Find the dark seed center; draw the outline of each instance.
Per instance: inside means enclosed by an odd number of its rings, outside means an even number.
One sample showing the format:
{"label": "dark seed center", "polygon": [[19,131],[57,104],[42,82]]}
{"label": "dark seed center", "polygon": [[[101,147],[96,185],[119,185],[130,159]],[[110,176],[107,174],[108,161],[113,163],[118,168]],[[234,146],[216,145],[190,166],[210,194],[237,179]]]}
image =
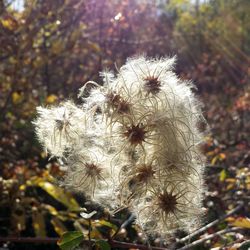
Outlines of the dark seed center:
{"label": "dark seed center", "polygon": [[101,173],[102,169],[98,166],[92,163],[86,163],[85,165],[87,174],[89,175],[87,176],[96,176],[98,179],[101,175]]}
{"label": "dark seed center", "polygon": [[129,103],[127,101],[123,100],[123,99],[119,94],[113,93],[111,93],[107,95],[107,99],[109,104],[120,113],[128,113],[129,111]]}
{"label": "dark seed center", "polygon": [[152,166],[151,166],[144,165],[140,167],[137,172],[138,172],[137,177],[139,181],[140,182],[145,181],[143,182],[147,182],[147,180],[154,176],[155,172],[152,168]]}
{"label": "dark seed center", "polygon": [[168,193],[166,192],[164,193],[159,195],[158,200],[159,198],[159,206],[166,214],[173,213],[176,209],[177,204],[177,200],[176,195],[171,194],[173,193]]}
{"label": "dark seed center", "polygon": [[148,77],[144,79],[145,81],[145,88],[148,93],[156,94],[157,93],[161,90],[160,89],[161,84],[159,80],[157,79],[159,78],[153,77]]}
{"label": "dark seed center", "polygon": [[124,134],[129,140],[132,145],[136,145],[141,143],[145,140],[145,136],[146,132],[144,126],[140,126],[139,123],[137,126],[133,125],[129,128],[127,130]]}

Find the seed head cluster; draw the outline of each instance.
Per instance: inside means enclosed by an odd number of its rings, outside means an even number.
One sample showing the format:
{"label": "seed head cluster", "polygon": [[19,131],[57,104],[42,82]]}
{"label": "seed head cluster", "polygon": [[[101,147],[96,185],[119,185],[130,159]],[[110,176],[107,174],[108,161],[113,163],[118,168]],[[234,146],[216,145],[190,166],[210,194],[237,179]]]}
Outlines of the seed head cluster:
{"label": "seed head cluster", "polygon": [[[112,211],[116,211],[124,207],[129,208],[137,217],[137,221],[147,233],[159,233],[163,235],[167,235],[178,229],[190,230],[197,227],[201,213],[202,194],[204,189],[203,182],[204,158],[199,148],[204,136],[198,129],[198,125],[203,119],[199,103],[192,92],[193,87],[191,82],[179,79],[173,71],[175,58],[149,59],[142,56],[127,60],[126,64],[115,74],[108,72],[101,73],[103,84],[89,82],[80,90],[79,95],[83,104],[79,107],[69,100],[54,107],[38,107],[38,118],[34,121],[37,136],[47,152],[53,157],[59,158],[66,168],[65,179],[61,182],[66,186],[75,189],[106,206]],[[85,91],[88,84],[92,85],[86,95]]]}

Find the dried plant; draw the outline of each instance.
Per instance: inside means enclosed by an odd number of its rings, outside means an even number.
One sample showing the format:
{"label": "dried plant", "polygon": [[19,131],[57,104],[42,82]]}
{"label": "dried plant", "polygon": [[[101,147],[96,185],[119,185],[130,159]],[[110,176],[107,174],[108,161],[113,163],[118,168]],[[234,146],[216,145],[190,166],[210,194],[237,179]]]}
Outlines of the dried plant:
{"label": "dried plant", "polygon": [[[83,100],[83,105],[78,107],[69,100],[57,107],[38,107],[38,117],[34,123],[38,138],[50,155],[63,159],[67,167],[64,184],[84,193],[112,210],[121,207],[129,207],[137,216],[138,222],[149,233],[157,232],[166,235],[179,228],[183,228],[189,230],[197,226],[201,212],[201,205],[203,188],[203,179],[204,159],[199,148],[203,138],[202,133],[198,130],[197,125],[203,118],[199,104],[192,91],[193,85],[189,82],[179,79],[172,70],[176,58],[148,59],[142,56],[135,58],[131,58],[115,75],[111,72],[102,72],[104,84],[100,85],[90,82],[80,90],[79,97]],[[85,91],[88,84],[93,85],[86,98]]]}

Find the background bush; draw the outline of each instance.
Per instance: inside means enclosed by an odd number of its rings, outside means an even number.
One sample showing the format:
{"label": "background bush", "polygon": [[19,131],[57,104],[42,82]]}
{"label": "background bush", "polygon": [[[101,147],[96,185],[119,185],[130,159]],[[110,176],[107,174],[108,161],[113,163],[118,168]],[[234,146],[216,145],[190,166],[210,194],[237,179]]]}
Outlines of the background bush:
{"label": "background bush", "polygon": [[[244,206],[238,214],[210,229],[207,233],[212,233],[232,225],[239,225],[239,216],[245,219],[242,228],[249,228],[249,219],[250,161],[249,147],[250,117],[249,57],[250,47],[250,2],[246,0],[229,0],[191,1],[185,0],[155,1],[112,0],[92,1],[80,0],[41,0],[7,1],[1,0],[0,5],[0,163],[0,236],[46,236],[55,237],[68,230],[75,230],[79,226],[87,228],[87,222],[78,216],[80,207],[93,208],[87,203],[83,203],[85,198],[65,192],[55,184],[51,174],[64,175],[57,163],[52,160],[48,160],[36,141],[31,123],[35,115],[35,106],[55,104],[66,97],[76,98],[78,88],[90,79],[99,80],[99,71],[108,68],[114,70],[125,62],[126,58],[141,53],[150,56],[162,56],[178,54],[177,71],[184,78],[193,79],[197,87],[197,93],[204,103],[204,112],[210,126],[210,130],[204,150],[208,158],[207,178],[208,188],[204,205],[207,209],[205,223],[217,218],[234,207],[239,200],[244,201]],[[214,247],[231,246],[250,237],[245,231],[242,238],[237,233],[211,239],[204,244],[203,249]],[[109,225],[103,225],[109,220],[100,207],[100,212],[101,224],[96,225],[92,237],[106,238],[102,234],[113,230],[127,213],[123,214]],[[135,236],[136,227],[132,225],[119,239],[125,241],[131,241]],[[8,247],[24,249],[30,246],[11,243]],[[100,230],[104,226],[110,230]]]}

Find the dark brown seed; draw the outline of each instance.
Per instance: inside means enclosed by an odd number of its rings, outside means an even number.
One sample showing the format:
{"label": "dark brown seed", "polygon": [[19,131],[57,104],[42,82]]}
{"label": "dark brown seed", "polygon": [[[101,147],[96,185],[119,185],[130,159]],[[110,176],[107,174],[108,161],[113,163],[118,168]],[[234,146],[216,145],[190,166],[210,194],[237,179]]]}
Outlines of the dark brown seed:
{"label": "dark brown seed", "polygon": [[110,104],[114,110],[115,109],[117,112],[122,113],[128,113],[130,109],[130,107],[129,103],[122,98],[119,94],[114,93],[110,93],[106,95],[108,104]]}
{"label": "dark brown seed", "polygon": [[145,126],[141,124],[136,124],[138,125],[132,125],[132,126],[127,128],[126,132],[124,134],[128,139],[131,144],[131,145],[135,145],[135,146],[142,143],[145,139],[147,131],[145,130]]}
{"label": "dark brown seed", "polygon": [[152,165],[148,165],[144,164],[135,169],[135,172],[134,172],[132,177],[129,181],[129,187],[132,187],[139,184],[139,185],[143,185],[148,183],[150,179],[154,177],[155,171],[153,169]]}
{"label": "dark brown seed", "polygon": [[173,193],[164,192],[158,196],[158,204],[159,206],[166,214],[173,213],[175,212],[177,204],[177,200],[176,195],[173,195]]}
{"label": "dark brown seed", "polygon": [[155,171],[153,169],[152,165],[148,165],[144,164],[142,166],[138,167],[138,168],[136,172],[136,176],[139,182],[146,182],[151,178],[152,178],[155,173]]}
{"label": "dark brown seed", "polygon": [[101,174],[102,170],[100,167],[94,164],[90,163],[86,163],[85,165],[86,171],[87,176],[94,177],[98,178],[97,179],[101,178]]}
{"label": "dark brown seed", "polygon": [[145,88],[148,93],[157,94],[160,90],[161,84],[157,77],[150,76],[144,79],[145,83]]}

